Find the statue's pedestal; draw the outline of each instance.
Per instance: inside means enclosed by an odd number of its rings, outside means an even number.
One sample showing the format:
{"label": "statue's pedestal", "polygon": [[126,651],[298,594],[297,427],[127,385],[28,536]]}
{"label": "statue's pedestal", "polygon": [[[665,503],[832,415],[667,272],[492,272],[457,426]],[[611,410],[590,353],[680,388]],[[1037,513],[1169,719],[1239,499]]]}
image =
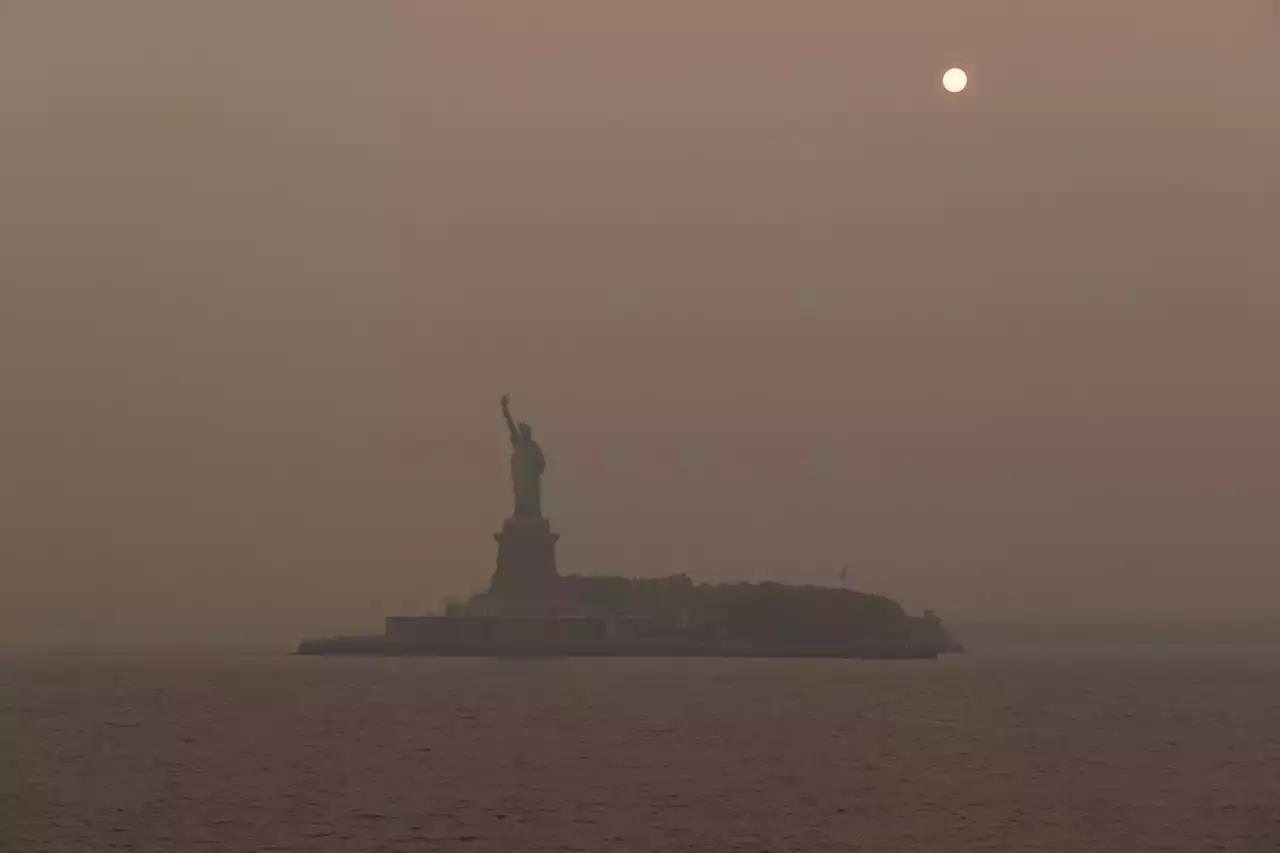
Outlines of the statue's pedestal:
{"label": "statue's pedestal", "polygon": [[552,533],[548,520],[512,517],[505,520],[502,531],[493,535],[498,544],[497,566],[492,578],[489,590],[490,594],[508,598],[543,598],[556,595],[559,579],[556,566],[555,546],[560,534]]}

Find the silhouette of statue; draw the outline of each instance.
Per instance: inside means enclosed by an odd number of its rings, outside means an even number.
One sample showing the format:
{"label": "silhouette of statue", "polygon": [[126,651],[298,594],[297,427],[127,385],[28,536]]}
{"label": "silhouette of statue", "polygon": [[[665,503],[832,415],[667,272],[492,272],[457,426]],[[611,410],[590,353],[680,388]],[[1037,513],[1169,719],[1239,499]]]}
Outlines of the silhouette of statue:
{"label": "silhouette of statue", "polygon": [[541,478],[546,466],[545,458],[540,447],[533,438],[531,426],[523,421],[518,424],[512,418],[509,408],[510,396],[505,393],[501,399],[502,413],[508,429],[513,450],[510,462],[510,468],[515,504],[513,518],[532,520],[542,520],[541,495]]}

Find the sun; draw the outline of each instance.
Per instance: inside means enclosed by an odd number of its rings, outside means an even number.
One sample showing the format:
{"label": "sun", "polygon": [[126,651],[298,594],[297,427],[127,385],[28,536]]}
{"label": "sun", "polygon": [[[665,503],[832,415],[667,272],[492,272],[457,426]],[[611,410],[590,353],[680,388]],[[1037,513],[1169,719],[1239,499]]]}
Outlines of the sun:
{"label": "sun", "polygon": [[942,75],[942,85],[949,93],[958,93],[962,91],[967,87],[968,81],[968,76],[965,71],[959,68],[951,68]]}

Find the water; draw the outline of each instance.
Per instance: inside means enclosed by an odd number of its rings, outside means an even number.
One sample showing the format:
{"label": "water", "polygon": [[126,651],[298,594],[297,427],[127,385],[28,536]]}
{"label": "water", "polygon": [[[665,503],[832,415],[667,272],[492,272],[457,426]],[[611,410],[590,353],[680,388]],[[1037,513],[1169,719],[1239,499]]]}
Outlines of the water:
{"label": "water", "polygon": [[1280,851],[1280,650],[1175,650],[982,652],[931,662],[692,660],[584,660],[528,661],[297,658],[275,655],[199,653],[21,657],[9,671],[24,776],[19,851],[414,851],[1061,851],[1065,852]]}

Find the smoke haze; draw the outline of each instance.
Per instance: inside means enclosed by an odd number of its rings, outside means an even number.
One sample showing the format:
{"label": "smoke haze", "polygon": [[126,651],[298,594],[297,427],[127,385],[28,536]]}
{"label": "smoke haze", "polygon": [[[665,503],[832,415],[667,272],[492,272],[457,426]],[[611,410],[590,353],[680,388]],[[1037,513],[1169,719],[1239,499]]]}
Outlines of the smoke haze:
{"label": "smoke haze", "polygon": [[[493,567],[493,533],[511,507],[498,396],[508,390],[549,456],[546,508],[561,533],[561,571],[832,582],[847,562],[850,584],[953,616],[1265,616],[1277,601],[1280,314],[1280,121],[1276,32],[1250,0],[967,4],[693,2],[414,3],[19,0],[0,7],[0,513],[0,640],[271,638],[375,628],[386,612],[420,612],[484,586]],[[969,91],[948,97],[937,79],[952,64],[970,72]]]}

